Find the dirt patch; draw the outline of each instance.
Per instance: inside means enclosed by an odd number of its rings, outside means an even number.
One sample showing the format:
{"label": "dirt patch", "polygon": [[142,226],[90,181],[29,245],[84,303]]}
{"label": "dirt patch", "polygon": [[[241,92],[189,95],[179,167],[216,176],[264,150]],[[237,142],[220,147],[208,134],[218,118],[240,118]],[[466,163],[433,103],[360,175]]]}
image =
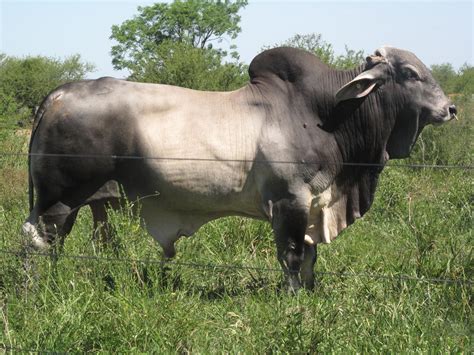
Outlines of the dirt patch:
{"label": "dirt patch", "polygon": [[31,129],[17,129],[15,132],[15,136],[20,137],[27,137],[29,138],[31,134]]}

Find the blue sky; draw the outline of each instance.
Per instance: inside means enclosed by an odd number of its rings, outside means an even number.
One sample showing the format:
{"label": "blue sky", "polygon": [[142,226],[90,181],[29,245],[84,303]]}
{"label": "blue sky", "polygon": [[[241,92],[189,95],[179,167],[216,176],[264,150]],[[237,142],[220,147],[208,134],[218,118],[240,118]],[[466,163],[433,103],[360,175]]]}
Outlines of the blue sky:
{"label": "blue sky", "polygon": [[[243,61],[248,63],[264,46],[282,42],[295,34],[321,33],[325,41],[331,42],[338,53],[343,53],[345,44],[352,49],[362,49],[369,54],[382,45],[388,44],[413,51],[427,65],[449,62],[457,68],[464,63],[473,64],[473,1],[366,1],[251,1],[241,13],[242,32],[234,42]],[[108,76],[125,77],[127,72],[114,72],[109,53],[113,44],[109,37],[112,24],[119,24],[135,15],[137,6],[150,4],[150,1],[75,0],[49,1],[0,0],[0,52],[15,56],[36,55],[63,57],[78,53],[86,60],[96,65],[97,69],[90,77]]]}

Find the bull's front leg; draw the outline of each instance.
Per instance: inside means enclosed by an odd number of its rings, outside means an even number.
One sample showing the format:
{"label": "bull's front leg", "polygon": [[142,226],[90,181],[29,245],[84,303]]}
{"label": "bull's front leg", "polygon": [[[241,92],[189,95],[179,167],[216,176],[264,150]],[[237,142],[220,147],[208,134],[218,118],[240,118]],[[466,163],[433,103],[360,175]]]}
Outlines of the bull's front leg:
{"label": "bull's front leg", "polygon": [[303,286],[307,289],[313,289],[315,285],[314,270],[314,266],[316,262],[317,258],[317,246],[315,245],[309,244],[305,242],[304,249],[304,259],[301,268],[301,279]]}
{"label": "bull's front leg", "polygon": [[277,256],[285,274],[286,279],[288,286],[291,291],[297,291],[301,286],[300,273],[304,257],[304,242],[308,216],[308,208],[294,200],[284,199],[273,204],[272,215],[272,227],[274,231],[277,250]]}

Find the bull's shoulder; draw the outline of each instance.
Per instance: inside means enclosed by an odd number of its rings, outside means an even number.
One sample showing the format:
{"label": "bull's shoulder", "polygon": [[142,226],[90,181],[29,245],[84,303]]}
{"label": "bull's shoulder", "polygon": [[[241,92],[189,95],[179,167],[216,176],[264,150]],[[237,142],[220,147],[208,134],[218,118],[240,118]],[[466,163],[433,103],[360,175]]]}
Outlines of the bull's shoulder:
{"label": "bull's shoulder", "polygon": [[278,78],[281,80],[291,82],[298,82],[309,76],[314,76],[323,71],[326,71],[328,67],[323,63],[314,55],[304,50],[288,47],[280,47],[264,51],[253,59],[249,67],[249,75],[252,82],[258,79],[263,79]]}

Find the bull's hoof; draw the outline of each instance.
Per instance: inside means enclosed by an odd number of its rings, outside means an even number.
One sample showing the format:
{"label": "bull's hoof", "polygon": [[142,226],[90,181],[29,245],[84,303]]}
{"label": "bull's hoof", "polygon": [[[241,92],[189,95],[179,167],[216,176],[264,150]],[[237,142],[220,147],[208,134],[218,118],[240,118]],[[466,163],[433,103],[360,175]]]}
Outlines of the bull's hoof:
{"label": "bull's hoof", "polygon": [[25,222],[22,227],[22,230],[25,235],[30,238],[31,244],[35,249],[40,250],[46,250],[50,248],[50,244],[45,239],[40,236],[40,234],[35,226],[29,222]]}
{"label": "bull's hoof", "polygon": [[292,294],[296,294],[301,288],[302,287],[301,282],[300,282],[298,277],[294,276],[290,276],[288,280],[288,293]]}
{"label": "bull's hoof", "polygon": [[306,290],[310,291],[314,291],[314,290],[316,286],[316,284],[314,280],[310,281],[303,281],[303,288]]}

